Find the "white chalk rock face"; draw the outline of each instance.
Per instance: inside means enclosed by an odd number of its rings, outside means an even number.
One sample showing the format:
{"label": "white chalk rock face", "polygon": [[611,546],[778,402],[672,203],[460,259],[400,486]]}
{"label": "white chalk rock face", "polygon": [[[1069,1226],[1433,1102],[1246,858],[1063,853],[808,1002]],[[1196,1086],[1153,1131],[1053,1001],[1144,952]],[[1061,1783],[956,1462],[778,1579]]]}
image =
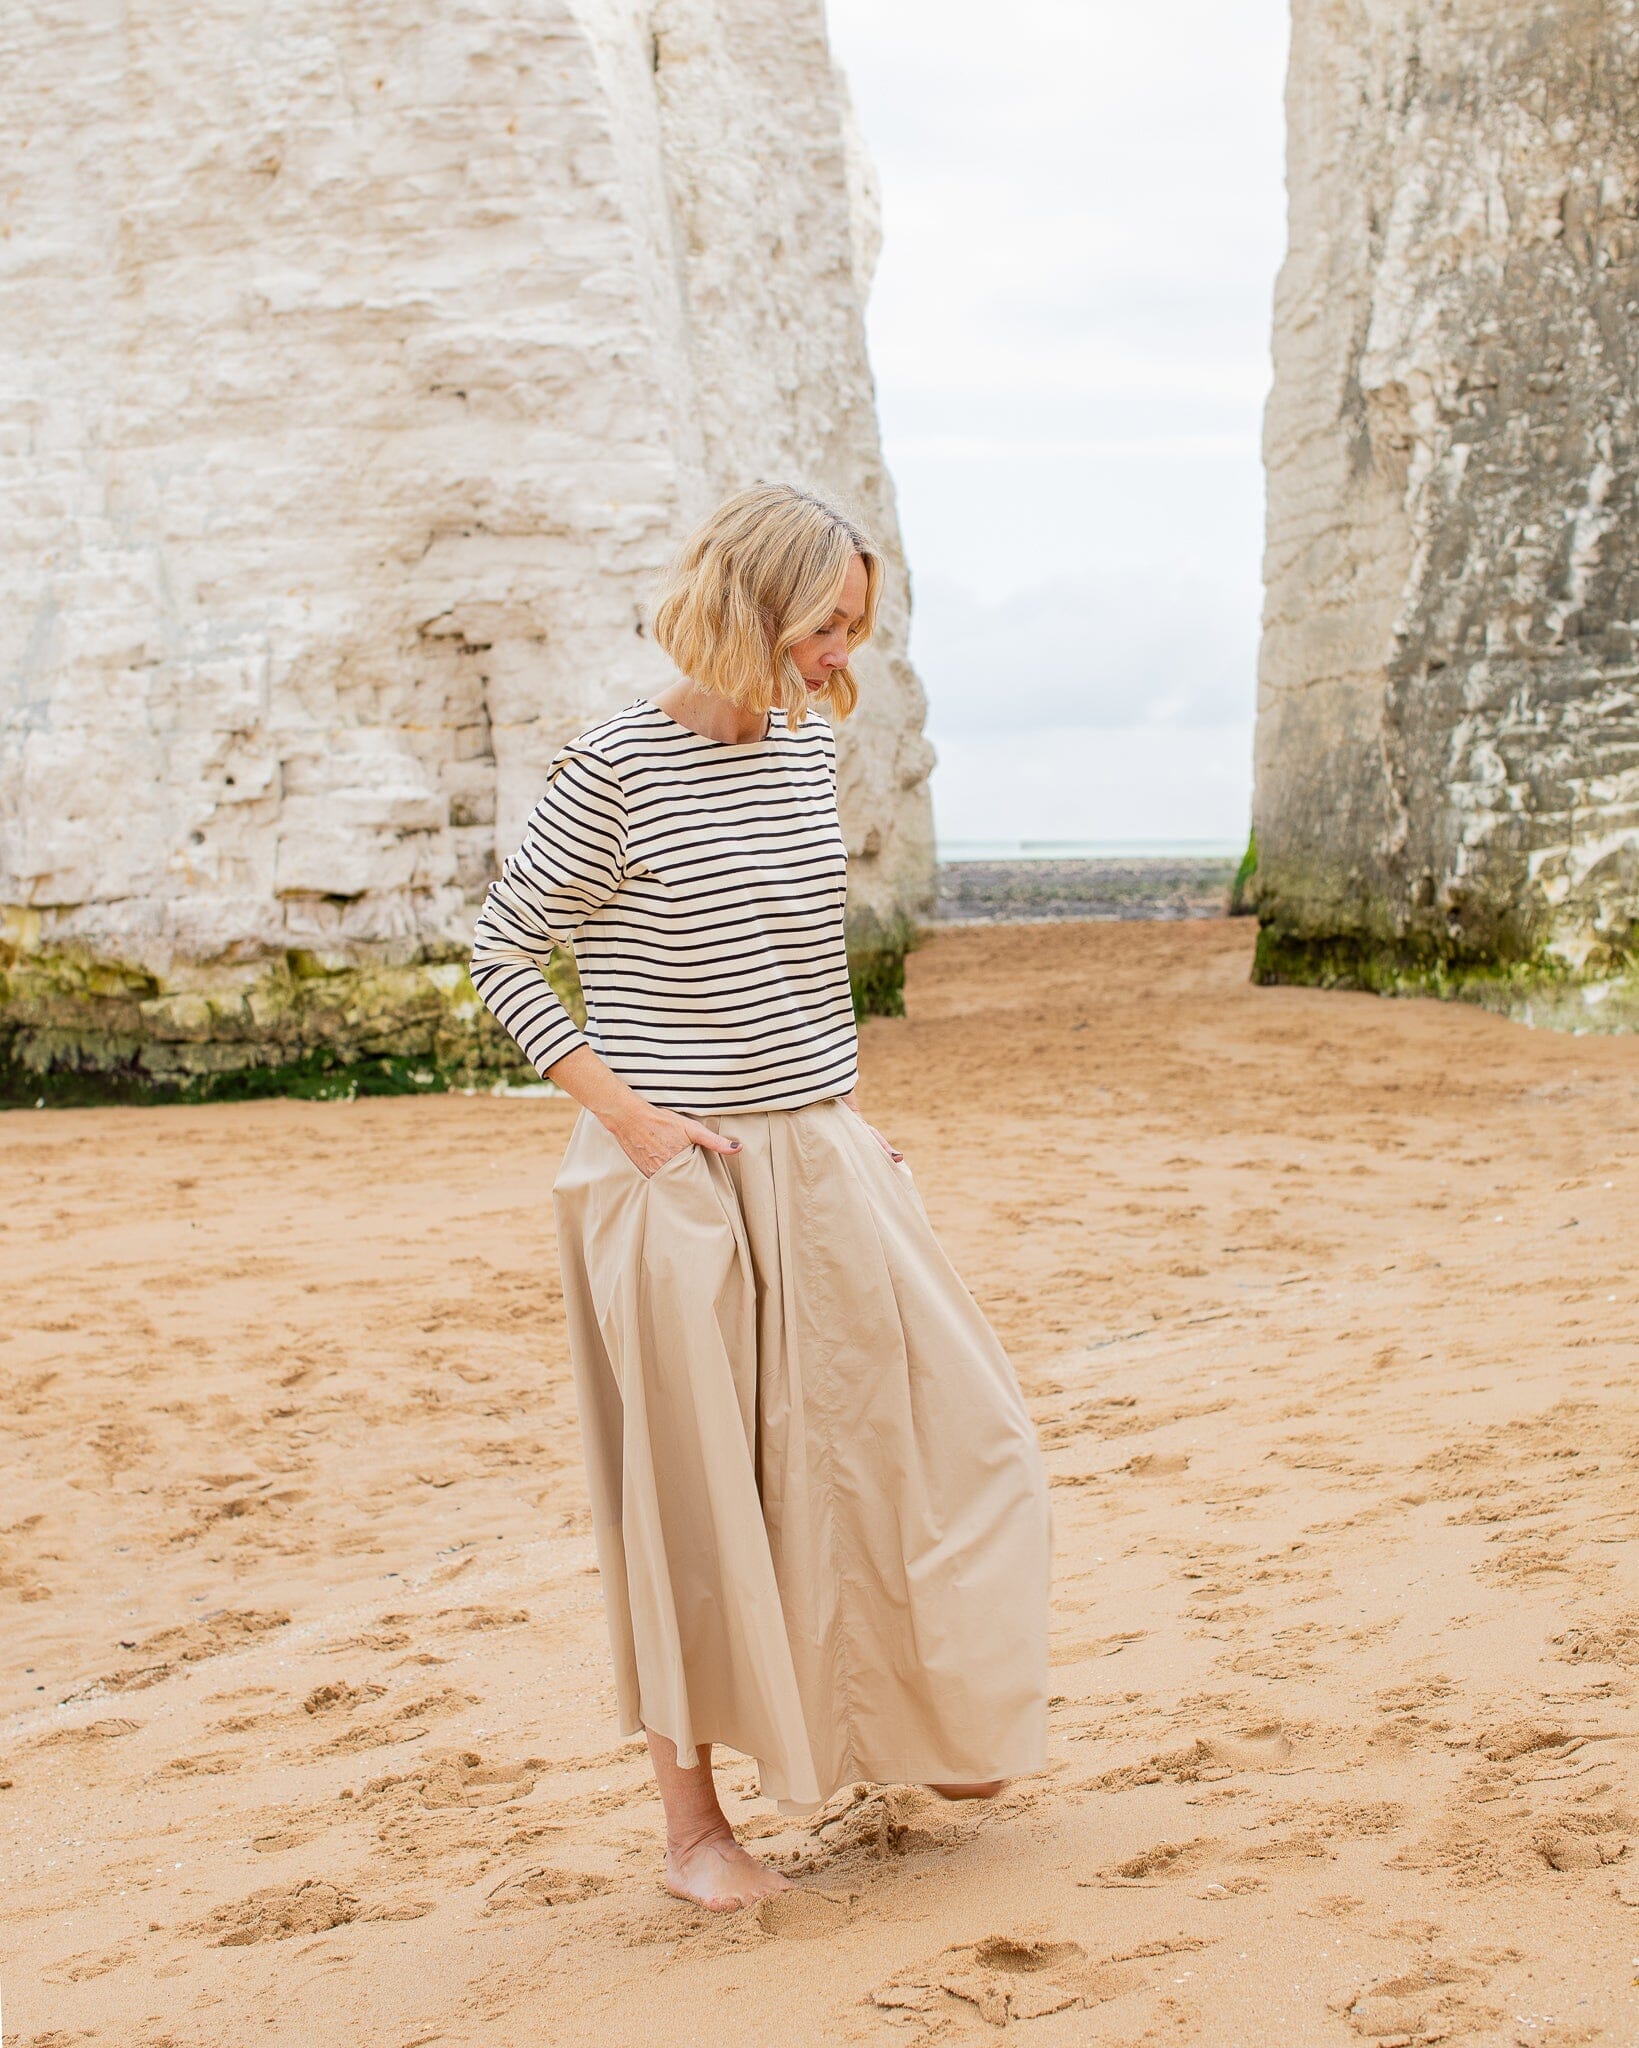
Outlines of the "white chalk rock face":
{"label": "white chalk rock face", "polygon": [[1619,0],[1296,0],[1288,92],[1290,248],[1276,297],[1274,389],[1266,426],[1269,516],[1255,814],[1264,977],[1463,993],[1523,1017],[1596,1028],[1639,1023],[1639,112],[1639,16]]}
{"label": "white chalk rock face", "polygon": [[926,899],[932,856],[922,692],[905,656],[908,602],[861,321],[876,241],[872,190],[816,0],[409,0],[393,9],[221,0],[93,11],[45,0],[0,24],[0,126],[9,141],[0,337],[5,393],[0,694],[0,962],[12,1070],[118,1066],[161,1079],[339,1053],[462,1059],[488,1028],[461,993],[474,910],[565,737],[667,679],[646,623],[656,578],[683,530],[725,492],[760,476],[797,480],[843,498],[884,539],[893,563],[878,642],[862,659],[863,705],[840,735],[854,908],[885,919]]}

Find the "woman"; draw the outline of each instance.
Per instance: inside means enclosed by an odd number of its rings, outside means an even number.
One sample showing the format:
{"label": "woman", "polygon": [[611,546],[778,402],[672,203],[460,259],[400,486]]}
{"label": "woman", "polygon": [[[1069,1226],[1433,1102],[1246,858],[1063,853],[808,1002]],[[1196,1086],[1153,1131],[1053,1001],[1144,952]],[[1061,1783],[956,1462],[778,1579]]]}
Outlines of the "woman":
{"label": "woman", "polygon": [[[1005,1354],[936,1242],[902,1156],[860,1116],[844,927],[846,857],[837,818],[834,735],[815,705],[846,717],[859,695],[848,657],[871,633],[883,577],[879,553],[843,516],[801,491],[765,484],[729,499],[683,547],[654,625],[679,677],[569,742],[477,925],[472,981],[536,1067],[582,1105],[553,1189],[569,1327],[623,1732],[645,1731],[667,1819],[666,1887],[711,1909],[731,1911],[788,1885],[736,1842],[713,1789],[711,1745],[720,1741],[758,1760],[763,1791],[787,1811],[807,1811],[851,1781],[923,1782],[949,1797],[987,1797],[1044,1759],[1048,1537],[1045,1487],[1035,1439]],[[572,938],[588,1013],[583,1035],[543,978],[551,948]]]}

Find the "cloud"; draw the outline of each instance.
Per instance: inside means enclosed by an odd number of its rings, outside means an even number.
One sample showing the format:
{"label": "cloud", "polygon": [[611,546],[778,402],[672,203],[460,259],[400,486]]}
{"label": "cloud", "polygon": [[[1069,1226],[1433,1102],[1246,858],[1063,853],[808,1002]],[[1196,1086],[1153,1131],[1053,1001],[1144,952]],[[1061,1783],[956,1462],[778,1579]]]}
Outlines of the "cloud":
{"label": "cloud", "polygon": [[[1151,0],[1012,0],[1000,15],[992,0],[828,0],[832,34],[882,179],[885,245],[869,322],[884,439],[917,592],[913,652],[929,686],[933,731],[945,754],[933,786],[942,824],[954,807],[980,835],[979,802],[1024,819],[1041,806],[1076,815],[1076,776],[1120,755],[1122,779],[1098,803],[1109,815],[1149,812],[1174,836],[1197,801],[1244,821],[1260,585],[1262,479],[1258,453],[1273,283],[1284,240],[1282,83],[1288,0]],[[1167,732],[1195,734],[1190,798],[1182,801]],[[1043,762],[1035,736],[1052,732],[1059,762]]]}
{"label": "cloud", "polygon": [[914,385],[977,357],[1002,388],[1037,375],[1037,351],[1123,356],[1135,370],[1192,363],[1254,379],[1253,403],[1267,374],[1270,292],[1283,234],[1281,95],[1287,0],[1156,0],[1140,9],[1119,0],[1010,0],[1002,27],[992,0],[829,0],[832,32],[881,176],[887,241],[871,323],[880,374]]}
{"label": "cloud", "polygon": [[1136,574],[1111,571],[1046,582],[989,604],[933,577],[920,590],[912,652],[930,695],[930,728],[936,738],[1048,727],[1205,726],[1248,720],[1255,702],[1256,625],[1234,590],[1153,568]]}
{"label": "cloud", "polygon": [[941,848],[966,840],[1078,841],[1108,844],[1203,843],[1239,853],[1247,833],[1252,724],[1248,720],[1176,730],[1150,726],[1058,727],[959,736],[944,742],[934,788],[936,827]]}

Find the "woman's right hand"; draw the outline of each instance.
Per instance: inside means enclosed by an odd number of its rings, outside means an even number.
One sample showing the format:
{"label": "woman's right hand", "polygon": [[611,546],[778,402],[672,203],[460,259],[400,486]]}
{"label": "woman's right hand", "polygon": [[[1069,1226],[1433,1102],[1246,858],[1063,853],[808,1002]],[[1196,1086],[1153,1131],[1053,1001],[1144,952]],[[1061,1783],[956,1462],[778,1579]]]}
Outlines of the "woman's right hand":
{"label": "woman's right hand", "polygon": [[600,1119],[640,1173],[648,1178],[690,1146],[727,1153],[739,1152],[740,1141],[724,1137],[701,1123],[633,1096],[630,1104]]}
{"label": "woman's right hand", "polygon": [[602,1122],[637,1170],[647,1178],[690,1145],[730,1154],[740,1151],[740,1141],[724,1137],[703,1124],[647,1101],[616,1075],[589,1045],[578,1046],[547,1069],[547,1077]]}

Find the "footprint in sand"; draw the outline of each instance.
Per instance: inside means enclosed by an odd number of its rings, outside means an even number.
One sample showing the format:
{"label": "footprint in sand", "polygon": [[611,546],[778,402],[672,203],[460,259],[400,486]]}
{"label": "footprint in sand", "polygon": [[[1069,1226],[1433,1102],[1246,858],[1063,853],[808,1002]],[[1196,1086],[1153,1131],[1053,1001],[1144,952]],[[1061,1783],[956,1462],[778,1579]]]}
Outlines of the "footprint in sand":
{"label": "footprint in sand", "polygon": [[289,1826],[252,1838],[251,1847],[257,1853],[272,1854],[303,1845],[312,1840],[323,1830],[321,1826]]}
{"label": "footprint in sand", "polygon": [[824,1939],[835,1935],[853,1919],[860,1893],[804,1885],[762,1900],[757,1906],[734,1914],[713,1914],[672,1898],[664,1906],[629,1912],[606,1912],[598,1926],[629,1948],[665,1944],[675,1952],[698,1957],[740,1952],[761,1947],[773,1940]]}
{"label": "footprint in sand", "polygon": [[1130,1645],[1146,1639],[1149,1631],[1126,1631],[1092,1639],[1069,1641],[1054,1645],[1050,1654],[1050,1664],[1057,1668],[1117,1655]]}
{"label": "footprint in sand", "polygon": [[1487,1981],[1491,1971],[1484,1965],[1431,1956],[1422,1965],[1335,1996],[1327,2002],[1362,2036],[1380,2042],[1400,2040],[1409,2044],[1433,2043],[1470,2030],[1478,2016],[1468,2004],[1463,1987]]}
{"label": "footprint in sand", "polygon": [[128,1717],[106,1717],[83,1725],[54,1731],[40,1738],[35,1747],[92,1746],[137,1732],[142,1724]]}
{"label": "footprint in sand", "polygon": [[943,2008],[967,2006],[991,2026],[1004,2027],[1010,2023],[1110,2002],[1148,1985],[1151,1974],[1136,1957],[1115,1957],[1093,1962],[1077,1942],[990,1935],[975,1943],[949,1947],[926,1963],[906,1968],[870,1993],[871,2003],[882,2010],[935,2015]]}
{"label": "footprint in sand", "polygon": [[358,1685],[337,1681],[324,1684],[313,1690],[303,1701],[304,1712],[312,1716],[339,1710],[349,1711],[384,1695],[387,1688],[378,1682]]}
{"label": "footprint in sand", "polygon": [[212,1724],[213,1732],[230,1735],[251,1734],[275,1725],[283,1718],[274,1709],[247,1713],[239,1713],[224,1717]]}
{"label": "footprint in sand", "polygon": [[1286,1834],[1272,1836],[1254,1843],[1242,1852],[1243,1860],[1252,1862],[1275,1863],[1334,1860],[1337,1854],[1328,1831],[1322,1827],[1299,1828]]}
{"label": "footprint in sand", "polygon": [[1184,1843],[1162,1841],[1097,1873],[1092,1879],[1077,1880],[1081,1885],[1114,1888],[1156,1885],[1194,1869],[1217,1844],[1210,1838],[1194,1838]]}
{"label": "footprint in sand", "polygon": [[413,1638],[404,1625],[413,1621],[413,1616],[398,1612],[388,1612],[379,1616],[371,1627],[359,1635],[324,1647],[318,1654],[331,1654],[342,1651],[355,1650],[391,1651],[408,1645]]}
{"label": "footprint in sand", "polygon": [[330,1880],[313,1878],[292,1886],[266,1888],[218,1908],[187,1931],[215,1946],[236,1947],[321,1933],[359,1921],[392,1922],[420,1918],[433,1910],[433,1902],[407,1897],[390,1898],[366,1904],[359,1896]]}
{"label": "footprint in sand", "polygon": [[139,1640],[120,1641],[119,1648],[136,1653],[131,1662],[68,1693],[65,1703],[120,1692],[147,1688],[163,1681],[184,1665],[197,1663],[244,1647],[271,1632],[288,1625],[291,1617],[282,1611],[223,1611]]}
{"label": "footprint in sand", "polygon": [[243,1766],[245,1759],[234,1752],[204,1752],[174,1757],[161,1766],[154,1775],[160,1779],[176,1777],[219,1776],[233,1773]]}
{"label": "footprint in sand", "polygon": [[1284,1773],[1298,1768],[1299,1744],[1293,1733],[1280,1723],[1265,1723],[1225,1734],[1198,1738],[1186,1748],[1155,1753],[1141,1763],[1115,1767],[1077,1789],[1119,1792],[1138,1786],[1167,1782],[1218,1782],[1240,1773],[1261,1772]]}
{"label": "footprint in sand", "polygon": [[1278,1827],[1301,1826],[1321,1830],[1328,1838],[1363,1839],[1384,1837],[1397,1832],[1405,1820],[1405,1809],[1397,1802],[1385,1800],[1350,1800],[1327,1802],[1309,1800],[1290,1802],[1273,1807],[1266,1816],[1267,1825]]}
{"label": "footprint in sand", "polygon": [[492,1914],[574,1904],[609,1891],[613,1886],[613,1879],[594,1873],[542,1866],[511,1874],[486,1894],[485,1911]]}
{"label": "footprint in sand", "polygon": [[[478,1696],[447,1688],[410,1698],[383,1715],[353,1724],[311,1753],[320,1755],[349,1754],[370,1748],[388,1746],[419,1738],[434,1720],[467,1712],[470,1707],[481,1703]],[[376,1697],[375,1689],[364,1688],[364,1696],[369,1699]],[[345,1711],[353,1711],[350,1702]]]}
{"label": "footprint in sand", "polygon": [[42,1979],[47,1983],[66,1984],[84,1982],[110,1973],[136,1960],[129,1949],[115,1948],[107,1950],[86,1952],[66,1958],[41,1970]]}
{"label": "footprint in sand", "polygon": [[[1631,1846],[1632,1815],[1624,1806],[1577,1803],[1563,1806],[1540,1821],[1531,1839],[1548,1870],[1563,1872],[1595,1870],[1623,1861]],[[1606,1785],[1594,1789],[1609,1790]]]}
{"label": "footprint in sand", "polygon": [[328,1880],[310,1879],[294,1886],[264,1889],[215,1910],[192,1929],[216,1946],[236,1947],[318,1933],[355,1921],[362,1912],[359,1897]]}
{"label": "footprint in sand", "polygon": [[1182,1452],[1161,1453],[1154,1452],[1134,1455],[1120,1470],[1136,1477],[1153,1478],[1175,1476],[1184,1473],[1189,1467],[1189,1454]]}
{"label": "footprint in sand", "polygon": [[1559,1658],[1572,1663],[1594,1662],[1628,1666],[1639,1665],[1639,1615],[1629,1613],[1572,1626],[1551,1638]]}
{"label": "footprint in sand", "polygon": [[542,1839],[558,1834],[566,1824],[560,1802],[551,1821],[519,1826],[522,1802],[533,1792],[541,1775],[554,1768],[547,1760],[535,1756],[518,1762],[489,1762],[477,1751],[465,1750],[436,1754],[408,1772],[370,1779],[346,1810],[369,1818],[380,1852],[417,1874],[439,1869],[441,1859],[457,1848],[468,1851],[481,1839],[495,1858],[515,1864],[520,1853],[538,1855]]}
{"label": "footprint in sand", "polygon": [[1203,1779],[1226,1778],[1232,1774],[1230,1767],[1218,1762],[1207,1743],[1199,1740],[1185,1749],[1155,1753],[1139,1763],[1114,1767],[1075,1789],[1120,1793],[1140,1786],[1168,1782],[1194,1782]]}
{"label": "footprint in sand", "polygon": [[755,1910],[756,1923],[767,1934],[787,1939],[816,1939],[833,1935],[853,1918],[854,1897],[850,1894],[834,1894],[811,1888],[797,1888],[763,1899]]}
{"label": "footprint in sand", "polygon": [[[1602,1782],[1548,1811],[1520,1810],[1531,1800],[1531,1787],[1542,1780],[1516,1762],[1489,1779],[1468,1778],[1437,1825],[1391,1859],[1391,1866],[1439,1874],[1458,1888],[1471,1889],[1503,1881],[1525,1884],[1553,1873],[1587,1874],[1622,1860],[1628,1849],[1632,1820],[1627,1807],[1595,1802],[1594,1795],[1611,1790]],[[1524,1752],[1524,1758],[1534,1762],[1538,1752]]]}
{"label": "footprint in sand", "polygon": [[477,1605],[442,1610],[433,1618],[445,1630],[486,1631],[528,1624],[533,1618],[529,1609]]}
{"label": "footprint in sand", "polygon": [[1262,1722],[1209,1740],[1208,1747],[1217,1760],[1239,1771],[1281,1771],[1292,1766],[1298,1754],[1299,1742],[1294,1732],[1281,1722]]}
{"label": "footprint in sand", "polygon": [[426,1808],[491,1806],[529,1796],[540,1775],[552,1769],[548,1760],[534,1756],[514,1764],[486,1763],[479,1752],[465,1751],[430,1760],[427,1769],[412,1776],[417,1787],[419,1804]]}
{"label": "footprint in sand", "polygon": [[1481,1733],[1475,1741],[1481,1755],[1494,1764],[1510,1763],[1519,1758],[1562,1749],[1574,1740],[1568,1730],[1556,1724],[1526,1719],[1502,1724]]}

